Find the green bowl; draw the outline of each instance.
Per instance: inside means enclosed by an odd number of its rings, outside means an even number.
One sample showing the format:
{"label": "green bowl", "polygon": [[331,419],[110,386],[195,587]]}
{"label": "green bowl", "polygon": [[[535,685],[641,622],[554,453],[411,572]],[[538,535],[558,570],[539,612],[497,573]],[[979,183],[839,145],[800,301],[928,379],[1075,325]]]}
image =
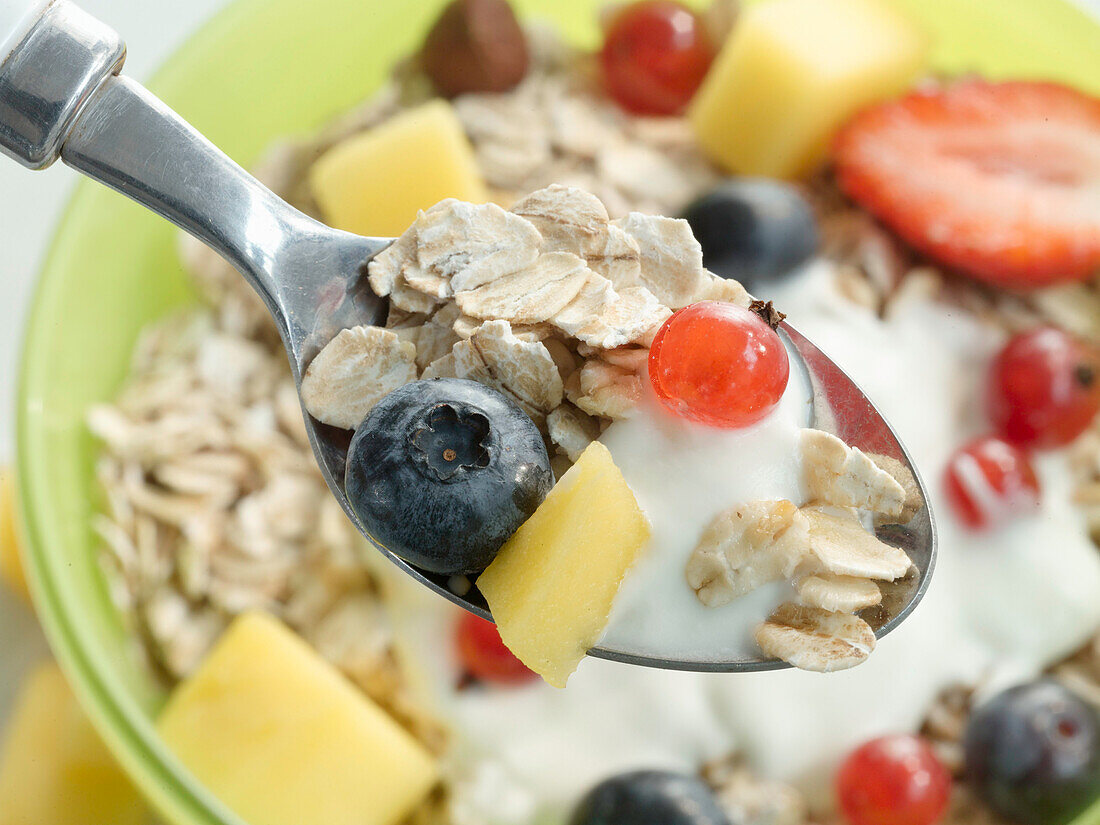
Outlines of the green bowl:
{"label": "green bowl", "polygon": [[[97,500],[92,471],[96,448],[83,423],[88,405],[111,398],[124,378],[135,337],[142,326],[195,299],[175,254],[173,228],[120,196],[85,181],[69,204],[42,272],[25,339],[18,400],[17,447],[29,576],[38,612],[53,647],[90,716],[122,764],[165,817],[178,825],[245,825],[189,776],[157,738],[152,720],[165,697],[139,664],[110,600],[97,563],[97,543],[88,524]],[[377,89],[393,63],[413,50],[444,1],[340,0],[240,0],[219,15],[166,63],[149,86],[232,157],[247,165],[276,137],[308,133]],[[1100,93],[1100,29],[1081,12],[1057,0],[897,0],[936,35],[936,67],[951,72],[978,70],[990,75],[1060,79]],[[578,45],[596,44],[596,0],[516,0],[524,13],[550,20]]]}

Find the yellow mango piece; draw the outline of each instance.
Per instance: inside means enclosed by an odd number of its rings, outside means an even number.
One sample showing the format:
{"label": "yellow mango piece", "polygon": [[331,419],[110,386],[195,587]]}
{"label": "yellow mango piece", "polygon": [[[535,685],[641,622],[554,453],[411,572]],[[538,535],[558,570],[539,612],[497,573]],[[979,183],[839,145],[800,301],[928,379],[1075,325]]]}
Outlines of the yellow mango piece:
{"label": "yellow mango piece", "polygon": [[883,0],[772,0],[745,10],[693,101],[689,116],[699,142],[711,159],[731,172],[789,179],[810,172],[825,156],[833,133],[861,108],[904,91],[924,69],[928,43],[924,34]]}
{"label": "yellow mango piece", "polygon": [[143,825],[149,821],[149,813],[141,797],[118,766],[79,706],[59,668],[53,663],[38,666],[26,679],[7,724],[7,731],[0,753],[0,825]]}
{"label": "yellow mango piece", "polygon": [[479,171],[472,148],[451,105],[443,100],[434,100],[404,112],[371,129],[337,144],[314,163],[309,174],[311,190],[327,222],[337,228],[367,236],[399,236],[416,220],[418,210],[425,209],[448,197],[482,204],[490,197]]}
{"label": "yellow mango piece", "polygon": [[605,445],[594,441],[558,482],[532,516],[516,532],[477,581],[498,626],[503,641],[521,661],[555,687],[562,687],[606,627],[612,603],[624,576],[650,538],[650,526]]}
{"label": "yellow mango piece", "polygon": [[432,755],[394,720],[288,628],[264,613],[249,613],[236,618],[196,671],[176,688],[156,723],[162,737],[182,763],[213,793],[251,825],[393,825],[406,817],[422,800],[436,782],[438,768]]}
{"label": "yellow mango piece", "polygon": [[0,472],[0,578],[11,590],[30,602],[30,596],[21,561],[18,535],[16,529],[16,496],[14,472],[9,468],[2,468]]}

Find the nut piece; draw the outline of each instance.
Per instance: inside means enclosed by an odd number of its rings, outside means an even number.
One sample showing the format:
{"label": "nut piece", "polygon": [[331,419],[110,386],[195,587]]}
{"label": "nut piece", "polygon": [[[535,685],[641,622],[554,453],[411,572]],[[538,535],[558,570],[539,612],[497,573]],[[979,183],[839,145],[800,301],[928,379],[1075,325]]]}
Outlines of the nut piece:
{"label": "nut piece", "polygon": [[907,494],[901,484],[889,473],[878,466],[858,448],[850,447],[834,435],[819,430],[803,429],[801,433],[801,448],[807,482],[811,498],[834,505],[855,507],[894,517],[902,515]]}
{"label": "nut piece", "polygon": [[616,348],[605,350],[599,353],[600,359],[610,364],[627,369],[640,375],[647,371],[650,349],[630,346]]}
{"label": "nut piece", "polygon": [[607,244],[609,217],[605,206],[597,197],[579,188],[555,184],[530,194],[514,205],[510,211],[532,223],[544,240],[542,252],[569,252],[585,258],[591,252],[603,249]]}
{"label": "nut piece", "polygon": [[883,598],[879,587],[871,580],[849,576],[822,573],[802,580],[798,586],[799,599],[803,605],[825,609],[830,611],[851,613],[879,604]]}
{"label": "nut piece", "polygon": [[563,385],[557,367],[543,343],[523,341],[515,337],[507,321],[497,320],[484,323],[468,340],[458,342],[453,349],[456,377],[473,380],[496,389],[515,401],[534,418],[540,417],[561,404],[563,395]]}
{"label": "nut piece", "polygon": [[301,386],[301,397],[308,413],[322,423],[346,429],[355,429],[375,404],[389,392],[416,379],[415,346],[399,338],[394,332],[371,326],[360,326],[343,330],[319,352],[306,369]]}
{"label": "nut piece", "polygon": [[548,414],[547,421],[548,431],[551,439],[565,454],[571,462],[576,462],[581,454],[600,434],[598,421],[566,401]]}
{"label": "nut piece", "polygon": [[433,25],[420,52],[421,65],[439,92],[448,98],[471,92],[504,92],[516,86],[526,75],[529,63],[529,54],[525,35],[507,0],[453,0]]}
{"label": "nut piece", "polygon": [[642,379],[631,370],[609,364],[598,359],[592,359],[570,377],[568,385],[574,385],[570,400],[585,412],[592,415],[615,419],[628,417],[633,413],[642,395]]}
{"label": "nut piece", "polygon": [[640,248],[642,284],[663,304],[674,309],[679,309],[695,301],[709,283],[708,273],[703,266],[701,247],[686,220],[632,213],[613,223],[634,238]]}
{"label": "nut piece", "polygon": [[905,575],[912,565],[908,555],[901,549],[885,544],[865,528],[853,510],[827,506],[808,506],[801,509],[809,523],[809,548],[825,571],[836,574],[880,580],[893,581]]}
{"label": "nut piece", "polygon": [[467,315],[484,319],[501,319],[520,324],[534,324],[551,319],[576,296],[592,273],[581,258],[569,253],[551,252],[542,255],[529,267],[468,291],[458,291],[455,296],[457,303]]}
{"label": "nut piece", "polygon": [[741,283],[734,279],[723,278],[708,271],[706,283],[696,300],[716,300],[735,304],[747,309],[753,301],[752,297]]}
{"label": "nut piece", "polygon": [[709,607],[718,607],[748,593],[766,583],[790,577],[809,552],[809,528],[807,520],[789,500],[757,501],[727,509],[714,518],[704,531],[686,566],[687,582],[702,603]]}
{"label": "nut piece", "polygon": [[769,619],[758,627],[755,633],[756,641],[765,654],[785,661],[799,669],[827,673],[850,668],[865,661],[875,646],[874,632],[866,622],[853,615],[787,603],[778,608]]}

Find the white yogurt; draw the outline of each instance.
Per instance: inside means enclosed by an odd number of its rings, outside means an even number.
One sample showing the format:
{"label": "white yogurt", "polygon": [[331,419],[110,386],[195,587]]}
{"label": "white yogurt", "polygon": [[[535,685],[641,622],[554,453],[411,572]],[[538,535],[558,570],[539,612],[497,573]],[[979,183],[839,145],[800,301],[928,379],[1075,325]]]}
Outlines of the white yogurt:
{"label": "white yogurt", "polygon": [[944,504],[941,471],[953,447],[985,429],[980,400],[987,361],[1002,341],[1000,333],[959,310],[930,302],[915,302],[887,321],[850,305],[834,292],[829,268],[820,263],[798,276],[775,299],[795,325],[845,368],[874,399],[899,432],[927,482],[940,533],[940,557],[928,595],[909,620],[881,642],[866,663],[843,673],[823,675],[791,670],[749,675],[711,675],[660,672],[589,659],[583,662],[563,692],[538,684],[514,690],[454,691],[457,675],[450,659],[450,609],[417,591],[401,625],[442,715],[454,725],[459,780],[456,789],[464,822],[521,824],[563,821],[568,810],[595,781],[618,771],[650,765],[692,770],[707,758],[741,748],[761,774],[794,781],[812,791],[851,747],[879,733],[914,730],[937,691],[958,679],[999,684],[1028,676],[1082,644],[1100,626],[1100,556],[1088,538],[1082,517],[1070,503],[1070,480],[1060,453],[1045,454],[1037,464],[1044,492],[1042,509],[994,533],[973,534],[961,527]]}
{"label": "white yogurt", "polygon": [[990,687],[1030,676],[1083,643],[1100,625],[1100,556],[1088,536],[1082,516],[1071,504],[1070,478],[1062,454],[1040,456],[1037,465],[1044,491],[1042,509],[989,534],[968,532],[953,516],[944,497],[941,473],[955,447],[989,428],[982,405],[987,362],[1003,342],[1002,334],[959,309],[926,301],[914,302],[886,322],[837,296],[828,266],[818,264],[774,298],[794,324],[851,374],[893,424],[927,482],[940,536],[939,560],[927,596],[912,616],[880,644],[867,662],[850,671],[826,676],[794,671],[735,677],[715,691],[714,698],[734,738],[765,774],[806,781],[821,778],[849,748],[879,732],[915,729],[936,692],[953,681],[985,681]]}
{"label": "white yogurt", "polygon": [[798,431],[809,424],[812,399],[809,382],[791,351],[791,378],[777,408],[765,420],[742,430],[725,430],[694,423],[666,411],[654,398],[648,398],[634,417],[614,423],[601,437],[650,523],[651,540],[627,575],[613,605],[610,623],[599,644],[611,648],[663,657],[724,660],[758,654],[751,631],[794,592],[787,582],[773,583],[717,609],[703,606],[685,580],[685,566],[706,526],[723,510],[752,501],[788,499],[799,505],[805,502],[803,470],[798,448]]}

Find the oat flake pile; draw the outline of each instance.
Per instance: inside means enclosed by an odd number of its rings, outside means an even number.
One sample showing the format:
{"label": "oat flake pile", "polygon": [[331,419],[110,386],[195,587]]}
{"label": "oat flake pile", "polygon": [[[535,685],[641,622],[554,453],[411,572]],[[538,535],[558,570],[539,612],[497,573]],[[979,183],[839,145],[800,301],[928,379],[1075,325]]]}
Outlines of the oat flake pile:
{"label": "oat flake pile", "polygon": [[[235,616],[259,608],[282,620],[441,759],[443,781],[408,821],[459,824],[556,822],[604,773],[635,768],[630,754],[668,768],[700,774],[732,825],[823,825],[844,822],[822,781],[855,742],[833,747],[830,765],[808,764],[794,776],[775,765],[784,732],[770,754],[735,705],[769,701],[766,680],[723,699],[716,676],[625,675],[605,706],[582,667],[578,686],[548,699],[541,684],[506,693],[458,677],[448,641],[423,630],[454,625],[449,608],[424,609],[423,627],[407,615],[403,585],[353,528],[327,490],[311,454],[284,352],[264,306],[232,268],[203,247],[185,240],[180,251],[205,296],[204,305],[146,329],[135,350],[130,377],[116,399],[89,412],[88,425],[104,445],[95,472],[105,497],[95,521],[111,592],[134,634],[135,648],[168,687],[191,675]],[[748,305],[751,298],[737,282],[710,274],[671,216],[722,181],[686,118],[629,115],[601,91],[592,57],[569,50],[544,28],[527,30],[530,65],[524,80],[508,91],[459,94],[452,102],[495,206],[483,208],[508,242],[483,248],[478,277],[463,282],[447,253],[474,215],[468,204],[430,209],[369,267],[370,285],[392,303],[385,328],[348,331],[315,373],[342,368],[340,349],[371,352],[372,374],[356,373],[355,385],[306,375],[302,396],[320,421],[351,429],[384,394],[419,377],[468,377],[499,389],[546,431],[559,477],[604,430],[639,402],[650,337],[674,310],[708,298]],[[958,314],[984,343],[1047,323],[1100,343],[1100,295],[1091,281],[1018,293],[951,276],[841,194],[828,170],[800,185],[816,211],[823,248],[790,303],[818,314],[821,325],[849,318],[873,340],[923,314]],[[373,99],[313,140],[274,146],[255,172],[275,191],[311,215],[322,216],[307,181],[312,163],[329,149],[425,101],[431,86],[415,66],[402,68]],[[963,736],[975,701],[1001,687],[969,673],[965,684],[945,677],[934,697],[905,713],[956,779],[944,823],[1004,823],[963,775]],[[1100,428],[1095,423],[1061,453],[1042,459],[1040,475],[1068,483],[1058,490],[1094,538],[1100,536]],[[1055,677],[1091,704],[1100,704],[1099,636],[1049,668]],[[543,292],[535,297],[512,274],[518,258],[539,269]],[[588,751],[563,760],[567,730],[592,737]],[[657,719],[661,702],[674,693],[682,719]],[[728,581],[709,592],[700,573],[699,599],[722,600]],[[611,686],[621,673],[594,662],[589,669]],[[904,507],[904,478],[881,484]],[[964,407],[972,392],[954,387],[943,396]],[[816,729],[803,732],[809,748],[827,748]],[[433,268],[417,267],[428,249],[436,251]],[[663,266],[696,278],[660,278]],[[860,605],[859,583],[841,595]],[[561,313],[580,294],[584,311]],[[526,230],[532,225],[546,242],[539,246]]]}

